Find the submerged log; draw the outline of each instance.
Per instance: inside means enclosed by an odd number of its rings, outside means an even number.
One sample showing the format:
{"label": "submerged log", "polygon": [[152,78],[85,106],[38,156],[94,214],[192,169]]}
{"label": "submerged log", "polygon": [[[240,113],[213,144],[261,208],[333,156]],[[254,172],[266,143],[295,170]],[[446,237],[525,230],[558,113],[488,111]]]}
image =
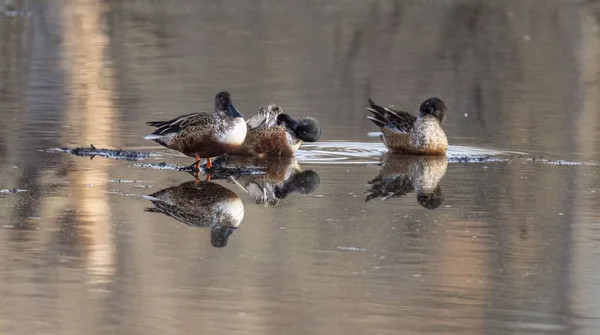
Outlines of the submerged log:
{"label": "submerged log", "polygon": [[118,150],[103,148],[96,148],[92,143],[89,147],[77,147],[72,149],[66,148],[61,148],[51,150],[56,151],[69,153],[78,156],[85,157],[89,157],[92,159],[97,156],[109,158],[119,159],[126,160],[138,160],[145,159],[149,158],[152,154],[147,152],[140,152],[118,149]]}
{"label": "submerged log", "polygon": [[[209,174],[212,179],[227,179],[241,175],[256,174],[264,173],[264,168],[257,166],[240,166],[225,163],[226,161],[222,159],[216,159],[211,169],[207,169],[205,164],[201,165],[197,171],[193,165],[182,167],[175,164],[169,164],[165,162],[157,163],[139,163],[134,165],[138,167],[159,169],[176,170],[192,174],[199,173]],[[92,159],[97,156],[122,160],[135,161],[147,159],[157,155],[147,152],[141,152],[118,149],[118,150],[103,148],[96,148],[92,143],[89,147],[63,148],[50,149],[46,151],[55,152],[60,152],[69,153],[81,157],[89,157]]]}

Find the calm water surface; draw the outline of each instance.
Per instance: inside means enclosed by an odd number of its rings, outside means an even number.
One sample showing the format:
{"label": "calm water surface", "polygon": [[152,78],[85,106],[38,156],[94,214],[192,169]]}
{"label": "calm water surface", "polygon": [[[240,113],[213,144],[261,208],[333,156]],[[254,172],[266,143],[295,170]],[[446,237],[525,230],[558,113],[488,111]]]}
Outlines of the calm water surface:
{"label": "calm water surface", "polygon": [[[600,3],[590,0],[414,1],[149,1],[72,1],[4,0],[0,2],[0,328],[2,334],[560,334],[597,334],[600,330],[600,236],[598,207],[600,147]],[[295,160],[271,162],[265,175],[213,181],[190,188],[191,175],[147,166],[155,163],[190,164],[190,160],[141,138],[150,131],[143,122],[210,108],[216,91],[231,90],[236,106],[248,117],[266,103],[275,102],[292,115],[317,117],[323,125],[323,142],[304,147]],[[441,96],[451,109],[445,127],[452,146],[448,160],[381,156],[381,143],[366,134],[377,129],[364,117],[367,97],[412,111],[429,96]],[[45,149],[92,145],[154,152],[155,156],[140,162],[74,156]],[[476,163],[458,163],[455,157],[482,154],[495,158]],[[195,203],[221,219],[221,224],[211,228]]]}

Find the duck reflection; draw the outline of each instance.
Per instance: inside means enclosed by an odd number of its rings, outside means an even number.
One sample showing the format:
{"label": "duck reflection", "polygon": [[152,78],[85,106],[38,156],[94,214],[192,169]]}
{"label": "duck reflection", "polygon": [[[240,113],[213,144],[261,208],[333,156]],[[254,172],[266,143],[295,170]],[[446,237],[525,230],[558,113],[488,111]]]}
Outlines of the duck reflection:
{"label": "duck reflection", "polygon": [[212,246],[217,248],[226,247],[229,237],[240,224],[244,216],[244,207],[240,198],[232,191],[215,183],[207,181],[200,182],[196,181],[189,181],[174,187],[167,188],[143,197],[151,201],[154,207],[145,209],[147,212],[162,213],[190,226],[199,227],[210,227],[211,231],[210,241]]}
{"label": "duck reflection", "polygon": [[405,155],[385,154],[382,158],[382,167],[378,176],[368,182],[370,189],[366,192],[367,196],[365,202],[378,197],[384,200],[393,197],[400,197],[414,191],[417,191],[417,200],[420,205],[429,209],[434,209],[440,206],[444,200],[441,188],[438,184],[445,174],[447,166],[447,158],[444,156],[417,156]]}
{"label": "duck reflection", "polygon": [[294,157],[270,157],[266,158],[250,157],[231,157],[226,158],[227,162],[222,164],[231,164],[239,166],[259,166],[264,173],[258,174],[246,174],[231,178],[231,180],[244,190],[258,204],[262,204],[266,206],[275,206],[280,204],[282,200],[293,193],[308,194],[315,192],[318,188],[320,184],[320,179],[318,173],[311,170],[303,171]]}

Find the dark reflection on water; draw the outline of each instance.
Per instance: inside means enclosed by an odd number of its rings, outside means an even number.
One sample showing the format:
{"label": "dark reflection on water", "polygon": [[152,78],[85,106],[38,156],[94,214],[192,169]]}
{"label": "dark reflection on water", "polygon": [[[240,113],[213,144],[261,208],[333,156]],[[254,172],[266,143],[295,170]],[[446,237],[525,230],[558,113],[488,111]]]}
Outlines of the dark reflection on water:
{"label": "dark reflection on water", "polygon": [[367,192],[366,202],[377,197],[385,200],[391,197],[400,197],[410,193],[416,190],[418,203],[422,206],[429,209],[434,209],[440,206],[443,202],[443,195],[439,183],[446,172],[448,161],[446,156],[416,156],[387,154],[382,156],[381,169],[378,176],[368,182],[370,188]]}
{"label": "dark reflection on water", "polygon": [[189,181],[174,187],[167,188],[143,197],[151,201],[154,207],[145,209],[149,212],[164,214],[190,226],[199,227],[207,227],[211,229],[211,245],[218,248],[226,246],[229,237],[242,222],[244,215],[244,205],[236,194],[223,186],[210,182]]}
{"label": "dark reflection on water", "polygon": [[305,194],[313,193],[319,188],[320,180],[318,173],[312,170],[303,171],[295,158],[276,157],[264,159],[236,156],[230,156],[223,160],[217,160],[215,164],[220,164],[224,166],[232,165],[237,166],[250,166],[259,167],[263,173],[257,174],[245,174],[231,179],[251,198],[258,204],[263,204],[267,206],[275,206],[280,204],[283,199],[294,193]]}
{"label": "dark reflection on water", "polygon": [[[512,150],[564,161],[598,163],[600,155],[599,109],[600,9],[596,1],[521,0],[301,1],[80,1],[3,0],[0,9],[0,189],[26,191],[0,193],[0,333],[5,334],[171,334],[204,333],[273,334],[501,334],[596,334],[600,328],[598,238],[600,180],[597,165],[551,165],[517,156],[463,165],[449,157],[445,175],[436,182],[428,162],[401,157],[398,164],[373,165],[382,146],[365,134],[376,130],[365,117],[366,98],[389,102],[414,113],[419,103],[431,95],[443,98],[450,109],[444,126],[453,149],[465,146]],[[179,186],[190,177],[178,171],[147,168],[135,163],[38,151],[56,147],[94,146],[157,153],[143,162],[189,165],[191,161],[142,139],[148,130],[143,121],[172,117],[212,106],[215,92],[230,90],[240,111],[248,115],[272,101],[294,117],[313,116],[321,122],[325,147],[306,146],[297,156],[302,166],[281,164],[265,175],[210,182],[237,194],[244,208],[244,222],[220,249],[209,244],[212,229],[195,229],[158,214],[144,211],[150,204],[142,196]],[[221,245],[233,226],[226,224],[217,233]],[[340,156],[335,140],[354,145]],[[379,196],[365,203],[364,191],[370,189]],[[321,160],[310,160],[318,150]]]}

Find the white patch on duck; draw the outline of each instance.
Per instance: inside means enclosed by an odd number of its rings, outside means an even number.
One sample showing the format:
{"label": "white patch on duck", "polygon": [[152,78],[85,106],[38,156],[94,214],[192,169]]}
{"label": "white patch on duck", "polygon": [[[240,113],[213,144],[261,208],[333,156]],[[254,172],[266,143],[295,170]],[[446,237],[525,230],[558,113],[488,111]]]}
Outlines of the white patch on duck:
{"label": "white patch on duck", "polygon": [[[234,227],[238,227],[243,219],[245,212],[243,204],[240,198],[234,198],[221,201],[214,205],[214,211],[221,211],[231,216],[232,222],[229,223],[229,226]],[[245,127],[245,122],[243,122],[243,123]]]}
{"label": "white patch on duck", "polygon": [[246,137],[247,129],[246,121],[242,118],[234,118],[232,127],[228,127],[224,132],[217,132],[216,136],[219,143],[230,145],[241,145]]}

